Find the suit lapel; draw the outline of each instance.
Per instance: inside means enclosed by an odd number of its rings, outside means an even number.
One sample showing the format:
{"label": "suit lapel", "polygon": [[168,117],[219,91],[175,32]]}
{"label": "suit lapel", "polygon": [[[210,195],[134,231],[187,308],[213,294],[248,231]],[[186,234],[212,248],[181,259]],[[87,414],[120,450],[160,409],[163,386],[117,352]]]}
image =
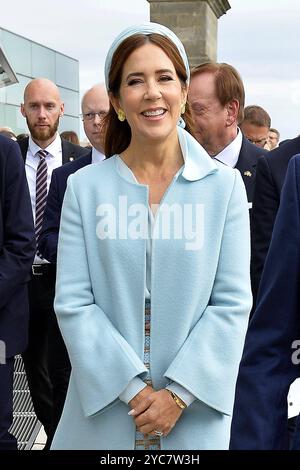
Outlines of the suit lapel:
{"label": "suit lapel", "polygon": [[[61,139],[62,145],[62,164],[64,164],[68,162],[74,161],[76,157],[74,151],[73,147],[68,142],[63,139]],[[26,161],[26,159],[28,148],[29,142],[29,138],[25,138],[18,142],[24,162]]]}
{"label": "suit lapel", "polygon": [[243,135],[243,140],[241,149],[236,167],[240,172],[245,185],[248,199],[248,202],[252,202],[254,187],[256,170],[257,160],[257,153],[251,152],[251,145]]}
{"label": "suit lapel", "polygon": [[26,159],[28,148],[29,143],[29,139],[28,137],[18,141],[18,142],[21,152],[24,161],[25,163]]}
{"label": "suit lapel", "polygon": [[75,157],[74,152],[72,148],[66,140],[62,139],[61,138],[62,146],[62,164],[64,164],[75,160]]}

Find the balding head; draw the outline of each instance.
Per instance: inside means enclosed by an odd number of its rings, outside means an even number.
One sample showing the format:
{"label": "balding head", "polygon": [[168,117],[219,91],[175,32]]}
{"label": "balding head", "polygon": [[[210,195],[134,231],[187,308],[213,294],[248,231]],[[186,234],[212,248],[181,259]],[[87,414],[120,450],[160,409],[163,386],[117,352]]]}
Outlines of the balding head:
{"label": "balding head", "polygon": [[47,94],[49,93],[59,102],[61,102],[60,94],[58,88],[55,83],[50,80],[46,78],[36,78],[31,81],[25,88],[24,93],[24,105],[37,91],[39,92],[42,90],[46,92]]}
{"label": "balding head", "polygon": [[109,111],[109,100],[105,86],[102,84],[97,84],[87,91],[84,95],[82,101],[82,110],[84,129],[87,136],[93,147],[102,153],[104,153],[104,137],[102,129],[103,119]]}
{"label": "balding head", "polygon": [[38,78],[32,80],[26,87],[24,91],[24,103],[21,104],[21,113],[26,119],[29,130],[34,141],[42,148],[46,148],[55,138],[59,123],[59,118],[63,115],[64,105],[61,100],[58,88],[53,82],[45,78]]}

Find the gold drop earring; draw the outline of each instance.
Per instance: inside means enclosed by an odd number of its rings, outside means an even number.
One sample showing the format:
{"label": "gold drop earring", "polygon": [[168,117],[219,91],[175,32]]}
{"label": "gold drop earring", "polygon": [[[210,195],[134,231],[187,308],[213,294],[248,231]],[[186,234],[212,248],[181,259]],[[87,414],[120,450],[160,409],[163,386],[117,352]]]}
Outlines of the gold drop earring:
{"label": "gold drop earring", "polygon": [[118,108],[117,114],[118,118],[121,122],[125,121],[126,117],[125,112],[120,108],[119,110]]}
{"label": "gold drop earring", "polygon": [[183,103],[181,106],[181,114],[183,115],[185,113],[186,109],[186,103]]}

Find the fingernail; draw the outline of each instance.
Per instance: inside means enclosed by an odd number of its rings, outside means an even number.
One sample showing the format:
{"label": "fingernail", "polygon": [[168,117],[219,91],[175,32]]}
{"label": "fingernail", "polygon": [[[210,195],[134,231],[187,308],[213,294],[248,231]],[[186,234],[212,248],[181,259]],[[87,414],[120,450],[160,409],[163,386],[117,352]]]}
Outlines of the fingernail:
{"label": "fingernail", "polygon": [[127,413],[129,414],[127,415],[131,415],[130,416],[134,414],[135,412],[135,410],[133,409]]}

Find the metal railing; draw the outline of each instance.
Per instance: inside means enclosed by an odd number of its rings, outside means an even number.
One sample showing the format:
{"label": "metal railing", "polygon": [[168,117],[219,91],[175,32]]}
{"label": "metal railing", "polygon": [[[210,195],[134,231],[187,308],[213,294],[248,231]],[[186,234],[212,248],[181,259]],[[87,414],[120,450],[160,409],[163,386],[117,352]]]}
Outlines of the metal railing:
{"label": "metal railing", "polygon": [[31,449],[33,445],[41,426],[35,414],[31,398],[23,362],[22,358],[19,354],[15,359],[14,368],[13,397],[13,423],[9,431],[18,439],[18,450],[27,450]]}

